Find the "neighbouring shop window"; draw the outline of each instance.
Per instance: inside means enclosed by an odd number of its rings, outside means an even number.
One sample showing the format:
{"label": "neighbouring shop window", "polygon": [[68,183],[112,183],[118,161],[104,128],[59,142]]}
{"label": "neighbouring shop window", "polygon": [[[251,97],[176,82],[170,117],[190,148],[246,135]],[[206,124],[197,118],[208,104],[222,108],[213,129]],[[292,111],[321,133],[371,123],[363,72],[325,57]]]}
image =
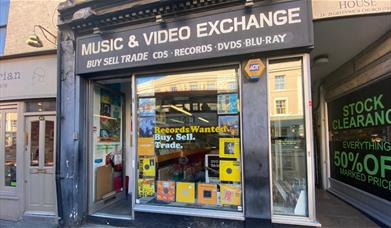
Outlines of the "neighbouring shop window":
{"label": "neighbouring shop window", "polygon": [[331,178],[339,181],[381,198],[389,202],[391,199],[391,95],[390,91],[391,85],[391,77],[375,82],[327,103],[328,110],[330,161],[330,172]]}
{"label": "neighbouring shop window", "polygon": [[[138,157],[137,204],[157,205],[237,211],[242,211],[242,202],[240,124],[240,101],[237,69],[222,69],[207,71],[178,74],[155,75],[137,78],[138,114]],[[174,85],[176,90],[171,90]]]}
{"label": "neighbouring shop window", "polygon": [[56,111],[56,101],[54,100],[39,100],[37,101],[30,101],[26,102],[26,112],[39,112],[52,111]]}
{"label": "neighbouring shop window", "polygon": [[[272,187],[273,215],[283,215],[308,216],[307,195],[307,173],[305,137],[305,122],[303,110],[303,92],[302,59],[288,59],[288,60],[269,61],[268,78],[268,92],[271,140]],[[285,90],[275,90],[276,76],[284,74],[284,86]],[[278,98],[283,96],[285,99]]]}
{"label": "neighbouring shop window", "polygon": [[17,112],[4,112],[5,116],[5,126],[4,128],[5,132],[4,137],[5,135],[4,142],[4,167],[5,171],[4,176],[4,186],[16,187],[16,161],[17,129]]}
{"label": "neighbouring shop window", "polygon": [[285,76],[283,75],[279,75],[275,76],[275,89],[277,90],[281,90],[285,89]]}

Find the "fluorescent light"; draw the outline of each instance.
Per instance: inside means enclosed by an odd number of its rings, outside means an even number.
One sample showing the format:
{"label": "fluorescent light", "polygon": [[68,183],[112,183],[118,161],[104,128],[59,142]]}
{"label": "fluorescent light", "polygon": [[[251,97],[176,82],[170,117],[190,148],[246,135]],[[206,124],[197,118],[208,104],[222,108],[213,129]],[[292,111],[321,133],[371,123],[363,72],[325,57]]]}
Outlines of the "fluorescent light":
{"label": "fluorescent light", "polygon": [[116,120],[117,118],[110,117],[101,115],[94,114],[94,116],[101,118],[110,119]]}
{"label": "fluorescent light", "polygon": [[207,123],[209,123],[209,121],[201,117],[198,117],[198,119]]}
{"label": "fluorescent light", "polygon": [[173,122],[184,124],[184,122],[179,120],[173,119],[169,119]]}
{"label": "fluorescent light", "polygon": [[193,115],[189,112],[188,112],[181,108],[179,108],[173,105],[170,105],[170,107],[176,110],[185,114],[189,116],[191,116]]}

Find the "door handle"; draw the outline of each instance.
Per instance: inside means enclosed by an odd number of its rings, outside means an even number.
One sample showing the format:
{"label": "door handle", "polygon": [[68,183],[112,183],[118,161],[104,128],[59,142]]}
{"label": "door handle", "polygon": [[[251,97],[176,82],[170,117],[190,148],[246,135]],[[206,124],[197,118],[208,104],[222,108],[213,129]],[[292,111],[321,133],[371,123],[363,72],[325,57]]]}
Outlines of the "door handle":
{"label": "door handle", "polygon": [[46,173],[46,169],[42,168],[37,168],[37,173]]}

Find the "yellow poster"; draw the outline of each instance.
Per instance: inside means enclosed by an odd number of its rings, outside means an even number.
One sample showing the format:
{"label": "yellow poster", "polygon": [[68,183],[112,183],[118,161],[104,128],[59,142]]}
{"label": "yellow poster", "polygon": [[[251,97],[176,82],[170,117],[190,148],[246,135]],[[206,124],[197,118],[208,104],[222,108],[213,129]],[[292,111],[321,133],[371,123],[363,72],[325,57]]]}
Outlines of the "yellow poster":
{"label": "yellow poster", "polygon": [[240,166],[240,162],[236,161],[226,160],[220,160],[220,181],[240,182],[240,171],[241,167]]}
{"label": "yellow poster", "polygon": [[138,141],[138,155],[141,156],[153,156],[155,155],[154,148],[154,139],[153,137],[141,138],[139,136]]}
{"label": "yellow poster", "polygon": [[219,154],[220,158],[239,158],[240,156],[240,145],[239,138],[220,138],[219,141]]}
{"label": "yellow poster", "polygon": [[140,161],[142,164],[142,172],[143,177],[152,177],[156,176],[156,166],[155,159],[154,157],[150,157],[148,158],[144,158],[140,159]]}
{"label": "yellow poster", "polygon": [[141,197],[145,197],[154,196],[155,194],[155,183],[154,179],[139,179],[138,182],[138,196]]}
{"label": "yellow poster", "polygon": [[195,203],[195,185],[194,183],[182,182],[177,182],[176,189],[176,202],[189,203]]}
{"label": "yellow poster", "polygon": [[233,205],[240,206],[241,204],[241,191],[240,186],[237,186],[225,184],[221,184],[220,187],[220,201],[222,205]]}

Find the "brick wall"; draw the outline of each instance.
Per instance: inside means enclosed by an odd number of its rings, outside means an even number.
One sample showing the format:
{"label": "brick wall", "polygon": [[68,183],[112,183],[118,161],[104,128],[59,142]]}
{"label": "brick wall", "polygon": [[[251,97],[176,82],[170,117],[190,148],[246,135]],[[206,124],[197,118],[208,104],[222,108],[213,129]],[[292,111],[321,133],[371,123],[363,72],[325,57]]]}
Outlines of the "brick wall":
{"label": "brick wall", "polygon": [[57,7],[60,1],[61,0],[11,0],[10,5],[7,28],[6,41],[4,55],[10,55],[47,50],[56,49],[56,46],[46,41],[42,33],[38,28],[35,33],[39,36],[43,43],[44,47],[38,48],[31,47],[26,44],[28,37],[33,34],[34,25],[41,25],[57,36]]}

